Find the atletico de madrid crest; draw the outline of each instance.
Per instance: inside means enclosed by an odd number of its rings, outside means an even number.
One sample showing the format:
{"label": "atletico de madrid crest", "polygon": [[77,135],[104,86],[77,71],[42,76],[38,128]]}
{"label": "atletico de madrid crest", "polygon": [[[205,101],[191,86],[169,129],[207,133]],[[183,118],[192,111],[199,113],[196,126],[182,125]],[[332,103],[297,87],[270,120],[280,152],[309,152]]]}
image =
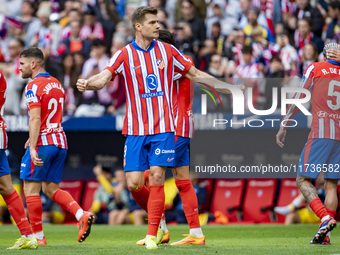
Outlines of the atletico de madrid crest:
{"label": "atletico de madrid crest", "polygon": [[162,59],[158,59],[156,60],[157,66],[160,68],[158,69],[163,69],[165,65],[164,62],[164,60]]}

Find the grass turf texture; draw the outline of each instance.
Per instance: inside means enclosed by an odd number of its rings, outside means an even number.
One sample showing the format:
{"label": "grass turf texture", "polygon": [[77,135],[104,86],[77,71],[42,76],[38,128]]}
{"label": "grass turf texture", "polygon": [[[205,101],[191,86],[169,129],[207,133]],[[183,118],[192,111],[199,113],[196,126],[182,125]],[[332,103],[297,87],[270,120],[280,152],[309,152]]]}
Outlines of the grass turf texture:
{"label": "grass turf texture", "polygon": [[[318,225],[293,225],[289,226],[279,225],[248,225],[204,226],[203,230],[206,237],[206,246],[195,246],[191,245],[183,246],[179,246],[161,245],[159,249],[155,250],[148,250],[143,246],[134,245],[136,241],[144,237],[148,226],[137,226],[129,225],[119,226],[93,225],[91,234],[84,243],[77,243],[78,232],[76,226],[72,225],[54,225],[44,224],[44,231],[48,245],[44,246],[40,246],[37,250],[6,250],[6,248],[12,246],[17,238],[19,238],[19,232],[15,226],[9,225],[0,226],[0,254],[64,254],[92,254],[153,254],[157,253],[162,254],[231,254],[291,254],[340,254],[340,230],[337,229],[333,230],[331,238],[332,245],[310,245],[309,242],[317,231]],[[180,240],[183,234],[189,233],[187,225],[179,225],[177,226],[169,226],[170,234],[170,242],[174,242]]]}

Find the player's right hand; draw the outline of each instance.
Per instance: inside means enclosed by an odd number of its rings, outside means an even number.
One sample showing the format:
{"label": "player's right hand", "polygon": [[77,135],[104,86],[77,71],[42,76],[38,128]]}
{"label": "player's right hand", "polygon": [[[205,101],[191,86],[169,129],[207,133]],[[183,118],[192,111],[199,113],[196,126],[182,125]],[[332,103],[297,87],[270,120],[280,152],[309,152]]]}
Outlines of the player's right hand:
{"label": "player's right hand", "polygon": [[28,139],[25,143],[24,148],[27,149],[30,145],[30,138],[28,138]]}
{"label": "player's right hand", "polygon": [[78,79],[76,84],[77,88],[80,92],[85,92],[88,84],[88,80],[84,79]]}
{"label": "player's right hand", "polygon": [[286,134],[286,130],[280,128],[280,129],[277,134],[276,137],[276,142],[280,148],[283,148],[284,147],[284,143]]}

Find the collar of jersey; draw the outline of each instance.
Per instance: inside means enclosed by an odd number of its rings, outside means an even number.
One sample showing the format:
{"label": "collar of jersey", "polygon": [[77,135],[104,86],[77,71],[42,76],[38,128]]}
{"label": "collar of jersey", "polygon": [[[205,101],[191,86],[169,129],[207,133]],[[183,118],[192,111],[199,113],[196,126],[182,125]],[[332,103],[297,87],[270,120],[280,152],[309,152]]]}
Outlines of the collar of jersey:
{"label": "collar of jersey", "polygon": [[145,52],[149,52],[155,47],[156,41],[154,40],[152,40],[152,42],[148,49],[146,50],[143,49],[139,47],[135,41],[134,39],[132,43],[131,43],[133,47],[137,50],[139,50]]}
{"label": "collar of jersey", "polygon": [[40,73],[36,75],[33,79],[37,78],[38,77],[50,77],[50,74],[46,72],[47,73]]}
{"label": "collar of jersey", "polygon": [[332,60],[328,60],[326,61],[332,64],[340,66],[340,63],[336,61]]}

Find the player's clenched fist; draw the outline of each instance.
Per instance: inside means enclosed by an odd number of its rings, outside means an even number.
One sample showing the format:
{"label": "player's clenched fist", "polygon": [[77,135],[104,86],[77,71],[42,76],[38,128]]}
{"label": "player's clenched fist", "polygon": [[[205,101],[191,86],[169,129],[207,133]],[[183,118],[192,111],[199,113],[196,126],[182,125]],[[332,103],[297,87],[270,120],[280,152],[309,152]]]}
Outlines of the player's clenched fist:
{"label": "player's clenched fist", "polygon": [[87,86],[88,82],[86,79],[78,79],[76,84],[77,88],[80,92],[82,92],[86,91]]}

